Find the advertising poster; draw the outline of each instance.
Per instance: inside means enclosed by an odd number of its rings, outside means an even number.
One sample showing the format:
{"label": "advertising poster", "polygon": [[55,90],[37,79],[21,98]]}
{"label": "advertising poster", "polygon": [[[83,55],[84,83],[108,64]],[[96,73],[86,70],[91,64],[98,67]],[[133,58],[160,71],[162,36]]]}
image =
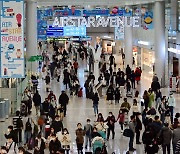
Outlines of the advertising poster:
{"label": "advertising poster", "polygon": [[124,27],[122,26],[120,27],[115,27],[115,29],[114,36],[115,40],[124,40]]}
{"label": "advertising poster", "polygon": [[152,11],[149,11],[145,12],[145,13],[142,17],[142,25],[143,29],[148,30],[149,29],[153,29],[154,28],[153,23],[153,12]]}
{"label": "advertising poster", "polygon": [[0,1],[1,5],[1,16],[0,20],[1,24],[1,74],[1,78],[24,78],[24,30],[23,32],[24,26],[24,1],[22,0],[3,0],[5,1]]}

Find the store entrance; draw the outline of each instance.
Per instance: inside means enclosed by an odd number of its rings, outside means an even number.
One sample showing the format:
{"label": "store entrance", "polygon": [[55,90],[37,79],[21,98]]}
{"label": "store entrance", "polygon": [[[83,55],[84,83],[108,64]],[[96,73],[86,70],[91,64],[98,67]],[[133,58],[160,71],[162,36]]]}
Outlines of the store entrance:
{"label": "store entrance", "polygon": [[173,58],[173,76],[178,76],[179,72],[179,62],[178,58],[174,57]]}

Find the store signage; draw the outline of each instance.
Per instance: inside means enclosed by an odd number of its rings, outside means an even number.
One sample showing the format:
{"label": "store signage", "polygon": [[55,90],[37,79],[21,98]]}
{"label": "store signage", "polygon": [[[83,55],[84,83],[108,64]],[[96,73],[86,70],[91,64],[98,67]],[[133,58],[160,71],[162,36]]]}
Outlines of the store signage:
{"label": "store signage", "polygon": [[65,26],[64,29],[64,36],[86,36],[86,27],[84,26],[77,27],[71,26]]}
{"label": "store signage", "polygon": [[24,78],[24,30],[23,32],[24,26],[24,1],[22,0],[3,0],[5,1],[1,1],[1,15],[0,19],[1,27],[0,25],[1,31],[1,36],[0,42],[1,52],[0,56],[1,60],[0,66],[1,70],[0,77],[3,78]]}
{"label": "store signage", "polygon": [[64,36],[64,31],[63,27],[55,27],[49,26],[49,28],[47,30],[47,37],[55,37]]}
{"label": "store signage", "polygon": [[119,26],[128,27],[140,27],[140,23],[139,19],[141,19],[137,16],[133,17],[123,17],[115,16],[105,17],[101,17],[101,16],[97,18],[92,16],[88,16],[90,17],[60,17],[58,20],[57,16],[54,21],[52,26],[55,27],[72,26],[81,27],[79,26],[92,27],[121,27]]}

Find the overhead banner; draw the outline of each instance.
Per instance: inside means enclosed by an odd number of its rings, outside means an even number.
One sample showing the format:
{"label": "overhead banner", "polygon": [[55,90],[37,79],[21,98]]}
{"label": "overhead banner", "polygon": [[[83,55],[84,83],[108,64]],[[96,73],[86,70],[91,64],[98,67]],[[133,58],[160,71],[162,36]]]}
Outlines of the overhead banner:
{"label": "overhead banner", "polygon": [[4,0],[0,2],[1,4],[1,15],[0,20],[1,24],[0,29],[1,27],[1,41],[0,39],[1,45],[1,75],[0,73],[1,78],[24,78],[24,73],[25,75],[24,68],[24,30],[23,32],[24,26],[24,1],[22,0]]}

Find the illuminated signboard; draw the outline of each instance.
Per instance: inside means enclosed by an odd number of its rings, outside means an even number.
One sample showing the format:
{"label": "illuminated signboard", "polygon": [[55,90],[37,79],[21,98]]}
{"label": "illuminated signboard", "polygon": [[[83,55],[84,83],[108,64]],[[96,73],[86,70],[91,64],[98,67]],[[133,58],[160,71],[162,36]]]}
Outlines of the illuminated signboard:
{"label": "illuminated signboard", "polygon": [[1,28],[1,36],[0,42],[1,52],[0,56],[1,60],[0,66],[1,70],[0,77],[3,78],[24,78],[25,73],[24,70],[24,19],[24,1],[22,0],[3,0],[5,1],[1,1],[1,15],[0,20],[1,24],[0,28]]}
{"label": "illuminated signboard", "polygon": [[64,36],[86,36],[86,27],[84,26],[77,27],[71,26],[65,26],[64,29]]}

